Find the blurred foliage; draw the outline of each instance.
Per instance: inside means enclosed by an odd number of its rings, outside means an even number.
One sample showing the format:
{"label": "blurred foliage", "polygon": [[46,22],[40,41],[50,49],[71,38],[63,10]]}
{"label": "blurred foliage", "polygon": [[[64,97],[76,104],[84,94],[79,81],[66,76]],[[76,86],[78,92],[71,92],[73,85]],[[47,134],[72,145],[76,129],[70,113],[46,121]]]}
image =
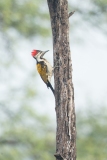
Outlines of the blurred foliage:
{"label": "blurred foliage", "polygon": [[[30,106],[26,106],[21,108],[13,114],[13,112],[10,116],[9,112],[3,113],[8,115],[8,119],[4,121],[2,119],[2,123],[0,123],[2,126],[0,134],[0,160],[23,160],[27,159],[34,160],[50,160],[50,159],[54,160],[55,146],[55,132],[54,123],[52,126],[52,122],[45,116],[41,116],[36,113],[36,111],[32,110]],[[107,156],[107,122],[106,124],[107,116],[107,108],[101,107],[98,111],[91,109],[86,112],[79,111],[77,114],[77,160],[105,160]],[[91,108],[95,108],[92,105]],[[7,108],[6,111],[8,111]]]}
{"label": "blurred foliage", "polygon": [[83,21],[87,26],[91,26],[90,25],[94,28],[94,27],[100,30],[102,33],[107,34],[107,0],[88,0],[87,2],[81,1],[81,3],[78,1],[74,1],[76,2],[72,4],[72,0],[71,2],[68,3],[70,3],[69,10],[71,11],[75,10],[76,11],[75,14],[76,14],[78,18],[75,17],[72,25],[73,25],[73,29],[74,27],[80,25]]}
{"label": "blurred foliage", "polygon": [[[20,36],[29,37],[33,37],[36,35],[43,37],[44,36],[49,35],[50,32],[49,27],[50,27],[49,14],[48,7],[46,1],[42,0],[37,1],[29,0],[24,0],[20,1],[14,0],[1,0],[0,3],[0,28],[1,32],[6,34],[7,36],[9,33],[9,31],[16,31]],[[81,5],[73,4],[70,1],[69,4],[70,10],[76,10],[78,14],[78,12],[80,12],[82,16],[86,18],[90,23],[95,22],[97,23],[96,26],[99,26],[98,22],[103,20],[103,22],[107,22],[107,1],[105,0],[91,0],[86,3],[87,5],[84,6],[84,2],[81,2]]]}
{"label": "blurred foliage", "polygon": [[83,113],[81,112],[77,113],[77,160],[97,160],[106,160],[107,158],[107,121],[106,123],[107,117],[107,108],[99,106],[99,109],[95,110],[93,108],[95,107],[91,106],[90,105],[90,109],[86,110],[88,111]]}
{"label": "blurred foliage", "polygon": [[44,24],[49,24],[49,15],[47,11],[43,6],[46,6],[45,2],[42,0],[37,1],[29,0],[24,0],[20,1],[14,0],[1,0],[0,3],[0,28],[2,31],[3,32],[9,32],[7,31],[14,29],[18,34],[19,32],[21,36],[22,35],[26,37],[29,37],[40,34],[43,36],[48,34],[48,28],[49,26]]}
{"label": "blurred foliage", "polygon": [[[1,126],[2,126],[0,142],[0,160],[25,160],[23,159],[40,160],[42,159],[47,160],[54,159],[53,154],[54,156],[55,150],[55,134],[53,128],[50,126],[49,121],[47,118],[48,117],[40,116],[36,115],[30,118],[30,117],[31,116],[23,118],[20,114],[20,118],[17,117],[17,115],[9,121],[2,122]],[[28,110],[28,113],[30,116],[29,112]],[[27,113],[26,109],[25,112]],[[14,121],[11,120],[14,119]]]}
{"label": "blurred foliage", "polygon": [[14,112],[10,112],[10,109],[7,109],[6,106],[1,106],[3,105],[0,106],[5,108],[1,114],[7,117],[7,119],[2,118],[2,122],[0,124],[2,126],[0,134],[0,160],[22,160],[26,159],[35,160],[47,160],[54,159],[55,147],[55,132],[53,127],[52,126],[52,125],[47,117],[42,115],[43,116],[38,115],[32,108],[31,110],[31,106],[23,106],[19,109]]}
{"label": "blurred foliage", "polygon": [[[92,2],[93,3],[99,7],[99,9],[101,12],[106,14],[107,16],[107,0],[91,0]],[[106,20],[107,20],[107,19],[106,18]]]}

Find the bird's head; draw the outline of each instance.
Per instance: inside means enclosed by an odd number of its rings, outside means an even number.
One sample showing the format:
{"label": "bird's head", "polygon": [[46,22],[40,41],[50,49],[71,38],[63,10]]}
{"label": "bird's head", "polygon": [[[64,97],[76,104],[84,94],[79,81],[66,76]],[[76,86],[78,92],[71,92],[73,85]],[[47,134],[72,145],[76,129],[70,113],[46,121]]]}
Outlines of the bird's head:
{"label": "bird's head", "polygon": [[31,53],[31,54],[33,57],[34,58],[38,61],[40,61],[43,57],[45,53],[49,51],[50,50],[45,51],[37,50],[33,50]]}

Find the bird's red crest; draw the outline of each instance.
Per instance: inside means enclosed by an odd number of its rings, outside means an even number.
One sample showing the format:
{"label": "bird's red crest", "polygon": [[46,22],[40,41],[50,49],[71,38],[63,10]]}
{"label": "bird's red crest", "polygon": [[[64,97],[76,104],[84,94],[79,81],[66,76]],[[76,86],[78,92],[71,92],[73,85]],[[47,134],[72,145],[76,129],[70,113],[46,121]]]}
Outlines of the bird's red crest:
{"label": "bird's red crest", "polygon": [[36,54],[37,56],[38,50],[33,50],[31,53],[32,56],[34,57]]}

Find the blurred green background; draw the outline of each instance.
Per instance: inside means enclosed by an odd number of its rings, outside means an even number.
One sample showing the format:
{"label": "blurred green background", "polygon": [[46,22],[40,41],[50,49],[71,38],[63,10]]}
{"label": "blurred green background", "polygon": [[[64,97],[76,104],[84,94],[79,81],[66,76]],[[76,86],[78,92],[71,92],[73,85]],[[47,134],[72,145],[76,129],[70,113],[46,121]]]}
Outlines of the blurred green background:
{"label": "blurred green background", "polygon": [[[35,61],[30,55],[32,50],[35,49],[45,50],[50,49],[51,53],[47,53],[46,58],[52,63],[53,58],[52,55],[52,42],[51,27],[48,10],[47,1],[41,0],[37,1],[29,0],[24,0],[20,1],[14,0],[0,0],[0,68],[0,160],[54,160],[55,146],[55,133],[56,127],[54,98],[50,90],[47,89],[38,75],[35,69]],[[107,43],[106,39],[107,33],[107,0],[90,0],[86,2],[77,0],[77,1],[71,0],[73,1],[69,1],[69,11],[76,11],[74,15],[70,19],[70,37],[73,66],[73,80],[75,92],[76,120],[77,118],[77,160],[107,160],[107,106],[106,100],[107,98],[107,80],[106,69],[107,65],[106,60]],[[52,83],[54,85],[53,80]]]}

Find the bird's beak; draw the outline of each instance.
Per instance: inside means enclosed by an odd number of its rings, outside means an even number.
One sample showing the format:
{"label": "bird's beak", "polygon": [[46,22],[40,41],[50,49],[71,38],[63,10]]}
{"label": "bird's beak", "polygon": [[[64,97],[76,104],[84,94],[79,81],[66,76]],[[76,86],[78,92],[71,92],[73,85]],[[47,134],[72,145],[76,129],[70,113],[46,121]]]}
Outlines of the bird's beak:
{"label": "bird's beak", "polygon": [[45,53],[49,51],[48,49],[47,51],[45,51],[41,53],[41,57],[43,57]]}

